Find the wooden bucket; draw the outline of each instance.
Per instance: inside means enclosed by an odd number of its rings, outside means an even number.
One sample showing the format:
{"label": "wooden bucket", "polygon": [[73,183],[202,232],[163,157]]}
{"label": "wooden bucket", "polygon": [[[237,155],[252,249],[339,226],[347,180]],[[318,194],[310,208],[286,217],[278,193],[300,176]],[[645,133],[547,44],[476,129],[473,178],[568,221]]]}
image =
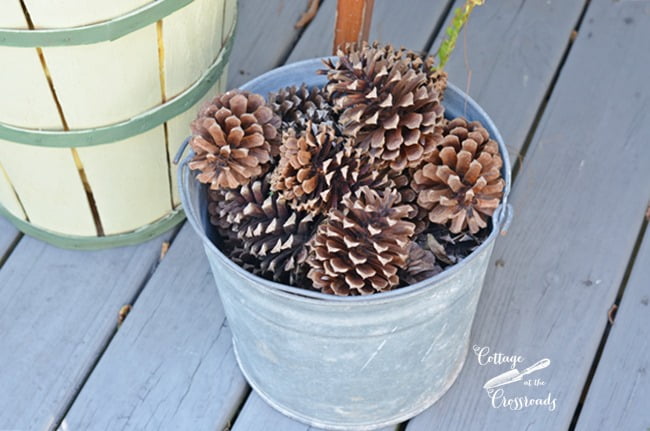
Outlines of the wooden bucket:
{"label": "wooden bucket", "polygon": [[226,86],[225,70],[231,48],[236,18],[236,0],[98,0],[79,2],[75,0],[8,0],[0,17],[0,212],[25,233],[62,247],[91,249],[117,246],[142,242],[167,230],[184,219],[177,191],[175,170],[169,161],[188,132],[188,126],[203,101]]}

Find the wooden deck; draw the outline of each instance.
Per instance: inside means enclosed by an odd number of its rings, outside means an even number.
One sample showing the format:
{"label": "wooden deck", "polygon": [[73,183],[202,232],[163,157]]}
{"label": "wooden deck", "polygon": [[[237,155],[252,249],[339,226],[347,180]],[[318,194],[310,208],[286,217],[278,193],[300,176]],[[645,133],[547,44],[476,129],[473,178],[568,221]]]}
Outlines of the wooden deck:
{"label": "wooden deck", "polygon": [[[506,399],[554,399],[554,406],[504,407],[505,398],[491,400],[482,387],[487,380],[509,369],[508,364],[481,364],[472,351],[457,382],[437,404],[400,428],[411,431],[448,430],[650,430],[650,236],[645,215],[650,197],[650,2],[629,0],[493,0],[475,11],[466,34],[448,67],[452,82],[465,89],[490,113],[509,146],[516,173],[512,195],[515,217],[507,236],[498,239],[472,332],[472,343],[503,354],[523,356],[522,368],[547,357],[552,365],[532,376],[540,385],[513,384],[503,388]],[[250,390],[237,367],[231,347],[230,334],[202,248],[188,226],[140,246],[95,252],[76,252],[57,249],[20,234],[0,218],[0,430],[293,430],[313,429],[277,414]],[[324,0],[314,21],[303,32],[293,28],[307,2],[283,0],[240,0],[240,24],[231,62],[230,88],[285,62],[328,54],[332,37],[335,1]],[[449,17],[451,3],[443,0],[376,1],[371,38],[420,50],[435,50],[441,27]],[[117,330],[117,314],[124,304],[134,304],[124,324]],[[160,259],[162,241],[172,241],[168,255]],[[611,324],[607,314],[615,303],[618,309]]]}

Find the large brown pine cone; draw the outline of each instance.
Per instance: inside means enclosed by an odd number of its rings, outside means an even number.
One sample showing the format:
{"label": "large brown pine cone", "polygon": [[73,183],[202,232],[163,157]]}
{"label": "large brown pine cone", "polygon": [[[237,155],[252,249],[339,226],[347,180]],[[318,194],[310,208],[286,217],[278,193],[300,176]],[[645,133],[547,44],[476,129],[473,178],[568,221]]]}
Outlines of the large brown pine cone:
{"label": "large brown pine cone", "polygon": [[438,91],[426,72],[416,70],[408,66],[412,61],[402,50],[396,51],[390,46],[382,47],[375,43],[370,47],[365,41],[362,45],[351,44],[339,53],[339,59],[336,65],[330,60],[326,61],[328,81],[326,88],[336,110],[340,112],[339,121],[344,134],[355,137],[358,149],[397,171],[416,166],[436,148],[437,141],[434,137],[435,127],[442,123],[444,111]]}
{"label": "large brown pine cone", "polygon": [[191,125],[193,135],[189,143],[196,154],[189,165],[191,169],[197,169],[201,171],[197,176],[198,181],[210,184],[210,188],[216,190],[222,188],[234,189],[260,176],[268,169],[272,154],[276,152],[279,141],[278,129],[280,122],[279,118],[265,102],[263,96],[245,91],[233,90],[218,96],[202,108],[197,117]]}
{"label": "large brown pine cone", "polygon": [[319,124],[323,123],[336,128],[338,125],[333,113],[332,107],[322,89],[313,86],[310,90],[304,82],[300,87],[293,86],[280,90],[276,93],[269,93],[269,104],[273,109],[275,113],[279,115],[282,121],[280,131],[283,132],[293,129],[299,132],[305,130],[310,121],[314,124]]}
{"label": "large brown pine cone", "polygon": [[374,169],[368,157],[360,157],[356,155],[350,145],[345,143],[348,138],[337,137],[333,127],[323,124],[317,128],[309,123],[307,129],[298,136],[292,129],[283,135],[283,142],[280,148],[280,160],[272,178],[272,188],[280,193],[297,210],[304,210],[314,214],[325,214],[332,208],[337,208],[344,195],[365,185],[378,189],[384,188],[387,184],[387,177],[385,171]]}
{"label": "large brown pine cone", "polygon": [[497,142],[489,138],[489,132],[477,122],[468,123],[464,118],[457,118],[448,122],[444,129],[444,137],[440,150],[435,152],[422,167],[413,174],[412,188],[418,192],[418,204],[428,211],[428,216],[431,222],[449,225],[449,230],[454,234],[468,229],[470,233],[475,233],[487,226],[487,221],[498,206],[502,196],[505,183],[501,176],[502,161]]}
{"label": "large brown pine cone", "polygon": [[306,242],[313,236],[318,222],[311,214],[291,209],[286,201],[276,193],[271,193],[267,180],[257,180],[236,190],[219,191],[211,195],[212,201],[208,207],[211,217],[211,223],[218,227],[232,260],[255,274],[294,285],[305,272],[300,266],[304,264],[307,256]]}
{"label": "large brown pine cone", "polygon": [[330,211],[326,220],[319,227],[315,236],[309,244],[309,270],[308,275],[316,289],[324,292],[343,296],[354,295],[363,295],[391,290],[399,284],[398,270],[407,264],[409,243],[414,231],[414,225],[405,220],[411,208],[406,205],[396,205],[399,199],[398,193],[390,190],[379,192],[363,186],[361,189],[344,197],[342,210],[335,209]]}

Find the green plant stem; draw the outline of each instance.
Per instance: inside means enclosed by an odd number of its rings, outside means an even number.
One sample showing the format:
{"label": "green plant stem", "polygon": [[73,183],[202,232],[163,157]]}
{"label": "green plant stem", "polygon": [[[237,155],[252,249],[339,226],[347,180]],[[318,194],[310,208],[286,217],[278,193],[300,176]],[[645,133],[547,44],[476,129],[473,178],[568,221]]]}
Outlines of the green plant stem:
{"label": "green plant stem", "polygon": [[438,57],[438,65],[436,69],[440,70],[444,68],[449,58],[455,47],[460,32],[467,21],[471,13],[475,6],[479,6],[483,4],[485,0],[466,0],[465,4],[455,10],[453,19],[450,25],[446,30],[446,36],[436,54]]}

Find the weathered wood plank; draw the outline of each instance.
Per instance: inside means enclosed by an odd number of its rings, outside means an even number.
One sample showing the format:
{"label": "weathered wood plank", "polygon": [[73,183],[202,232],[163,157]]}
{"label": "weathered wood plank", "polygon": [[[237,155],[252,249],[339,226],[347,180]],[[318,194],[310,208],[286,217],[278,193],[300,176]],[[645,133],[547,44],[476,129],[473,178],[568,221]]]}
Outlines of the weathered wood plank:
{"label": "weathered wood plank", "polygon": [[23,237],[0,271],[0,365],[0,406],[0,429],[41,430],[52,429],[59,420],[113,333],[121,306],[131,301],[157,261],[163,237],[138,246],[103,251],[87,252],[61,250],[31,238]]}
{"label": "weathered wood plank", "polygon": [[116,335],[76,400],[62,424],[61,430],[105,429],[140,430],[192,430],[223,429],[239,405],[246,391],[246,384],[237,367],[231,345],[231,337],[203,248],[189,225],[185,225],[170,250],[138,299],[127,319]]}
{"label": "weathered wood plank", "polygon": [[295,40],[300,35],[300,30],[294,28],[295,23],[306,9],[307,1],[267,0],[261,1],[238,1],[239,12],[234,44],[230,60],[230,70],[227,88],[234,88],[261,74],[277,66],[292,47]]}
{"label": "weathered wood plank", "polygon": [[[248,431],[271,430],[294,431],[319,431],[321,428],[312,427],[293,420],[283,415],[270,407],[255,393],[251,392],[232,429],[232,431]],[[397,426],[383,428],[377,431],[395,431]]]}
{"label": "weathered wood plank", "polygon": [[[505,0],[496,2],[489,2],[474,10],[466,28],[460,35],[456,49],[446,67],[451,81],[467,92],[486,110],[497,125],[510,151],[511,159],[515,161],[560,63],[586,0],[547,1]],[[439,36],[431,52],[436,52],[441,40]],[[454,9],[464,3],[464,0],[457,0]]]}
{"label": "weathered wood plank", "polygon": [[647,407],[650,399],[650,290],[648,289],[650,280],[650,231],[646,231],[614,323],[609,335],[577,424],[577,430],[581,431],[617,429],[622,430],[650,430],[650,412]]}
{"label": "weathered wood plank", "polygon": [[[414,50],[424,50],[429,39],[448,2],[444,1],[414,0],[406,4],[389,0],[375,0],[374,8],[369,39],[371,41],[377,40],[383,43],[390,43],[396,46],[402,46]],[[316,16],[306,29],[289,56],[288,63],[304,59],[331,55],[334,31],[335,19],[336,0],[323,0]]]}
{"label": "weathered wood plank", "polygon": [[[650,185],[650,148],[646,143],[650,128],[650,95],[647,84],[650,66],[650,52],[646,48],[650,35],[650,18],[643,3],[594,0],[590,4],[582,29],[562,71],[514,188],[513,204],[516,214],[508,236],[497,242],[474,327],[473,343],[504,354],[524,356],[523,368],[542,358],[549,358],[552,364],[535,376],[547,382],[544,386],[530,387],[515,383],[503,387],[503,397],[556,398],[556,409],[550,412],[548,406],[533,406],[517,412],[501,406],[505,398],[496,398],[496,409],[482,386],[488,379],[508,370],[508,366],[478,365],[476,357],[471,355],[458,381],[438,403],[409,423],[408,430],[453,429],[473,430],[494,429],[541,430],[568,429],[606,324],[608,310],[615,298],[624,274],[649,197],[647,188],[630,187],[630,183]],[[592,78],[595,71],[608,78],[608,86]],[[610,196],[617,196],[614,205]]]}

